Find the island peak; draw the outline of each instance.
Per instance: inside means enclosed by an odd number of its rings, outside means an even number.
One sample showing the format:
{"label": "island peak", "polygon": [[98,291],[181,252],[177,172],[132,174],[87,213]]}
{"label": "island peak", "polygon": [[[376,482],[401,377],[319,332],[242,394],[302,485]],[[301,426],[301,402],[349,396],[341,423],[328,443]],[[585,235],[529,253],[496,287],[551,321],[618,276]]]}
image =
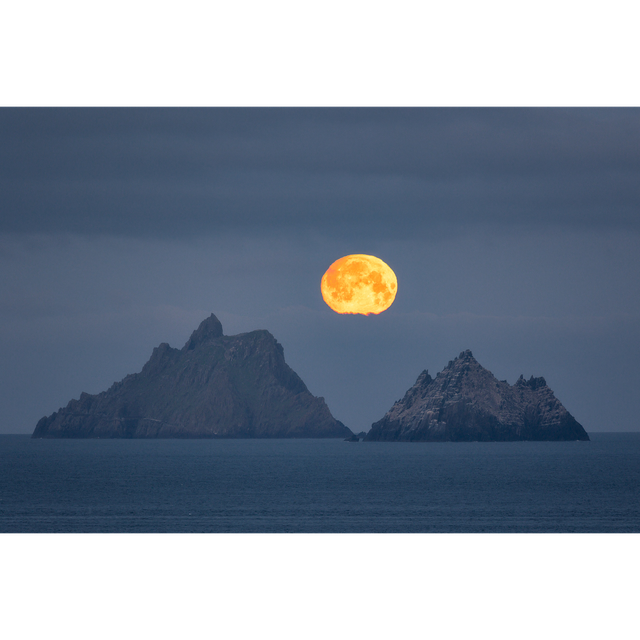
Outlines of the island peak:
{"label": "island peak", "polygon": [[202,321],[196,330],[194,330],[189,339],[183,347],[184,350],[192,350],[198,345],[223,336],[223,330],[222,325],[216,316],[212,313],[209,317]]}
{"label": "island peak", "polygon": [[476,361],[470,350],[465,350],[433,378],[424,370],[402,400],[397,401],[381,420],[373,424],[365,439],[369,441],[500,441],[523,440],[589,440],[588,434],[555,396],[543,377],[531,377],[527,381],[522,374],[513,386],[504,381],[499,381]]}

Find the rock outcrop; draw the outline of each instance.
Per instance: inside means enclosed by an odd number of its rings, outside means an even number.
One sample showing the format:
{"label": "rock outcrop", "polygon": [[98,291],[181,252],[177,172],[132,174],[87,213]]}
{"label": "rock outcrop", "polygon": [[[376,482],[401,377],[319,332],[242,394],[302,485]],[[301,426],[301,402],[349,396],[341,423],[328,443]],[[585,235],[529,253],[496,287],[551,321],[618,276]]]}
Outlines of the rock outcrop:
{"label": "rock outcrop", "polygon": [[409,389],[403,399],[396,402],[382,419],[373,424],[364,441],[482,441],[553,440],[589,440],[587,433],[557,399],[542,377],[525,379],[521,375],[514,385],[499,381],[476,361],[468,349],[463,352],[433,379],[426,370],[421,373],[414,386]]}
{"label": "rock outcrop", "polygon": [[343,438],[353,435],[350,429],[332,416],[323,398],[314,397],[297,374],[285,362],[282,347],[268,331],[260,330],[233,336],[224,336],[220,321],[212,314],[193,333],[182,349],[171,348],[166,342],[156,348],[140,373],[129,375],[106,391],[95,395],[84,393],[65,407],[38,422],[32,438]]}

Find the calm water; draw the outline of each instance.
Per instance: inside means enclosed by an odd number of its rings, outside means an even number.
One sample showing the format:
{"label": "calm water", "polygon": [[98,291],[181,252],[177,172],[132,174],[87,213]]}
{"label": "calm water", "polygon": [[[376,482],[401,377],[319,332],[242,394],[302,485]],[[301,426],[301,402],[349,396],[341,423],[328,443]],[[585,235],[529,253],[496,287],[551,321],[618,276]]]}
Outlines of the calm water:
{"label": "calm water", "polygon": [[537,443],[347,443],[340,440],[35,440],[27,436],[0,436],[0,532],[10,532],[550,532],[640,532],[640,434],[595,434],[591,442]]}

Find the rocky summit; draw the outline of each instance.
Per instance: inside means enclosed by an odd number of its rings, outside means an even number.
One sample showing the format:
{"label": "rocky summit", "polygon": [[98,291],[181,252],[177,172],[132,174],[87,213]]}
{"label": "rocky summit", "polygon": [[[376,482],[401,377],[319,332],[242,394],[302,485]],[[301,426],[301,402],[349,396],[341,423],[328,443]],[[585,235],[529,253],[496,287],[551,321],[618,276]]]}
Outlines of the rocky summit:
{"label": "rocky summit", "polygon": [[352,436],[352,431],[333,417],[323,399],[314,397],[300,378],[285,362],[282,347],[268,331],[260,330],[233,336],[224,336],[220,321],[212,314],[193,333],[182,349],[172,348],[164,342],[156,348],[140,373],[129,375],[106,391],[93,396],[83,392],[78,400],[71,400],[66,407],[39,421],[32,437],[40,438],[343,438]]}
{"label": "rocky summit", "polygon": [[421,373],[413,387],[409,389],[403,399],[396,402],[381,420],[373,424],[364,440],[369,441],[506,441],[529,440],[545,441],[572,440],[589,440],[587,433],[555,396],[542,377],[526,379],[522,376],[512,385],[496,379],[491,372],[483,368],[468,349],[451,362],[433,379],[426,370]]}

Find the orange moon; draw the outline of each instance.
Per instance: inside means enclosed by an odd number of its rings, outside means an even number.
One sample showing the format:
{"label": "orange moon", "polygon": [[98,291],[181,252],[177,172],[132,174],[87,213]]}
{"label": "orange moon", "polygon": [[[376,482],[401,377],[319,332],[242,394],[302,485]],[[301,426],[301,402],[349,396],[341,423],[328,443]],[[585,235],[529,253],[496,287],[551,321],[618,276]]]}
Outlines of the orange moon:
{"label": "orange moon", "polygon": [[378,314],[389,308],[394,301],[397,291],[397,279],[394,272],[385,262],[374,256],[359,254],[345,256],[334,262],[324,274],[321,281],[321,290],[323,299],[330,308],[341,314]]}

